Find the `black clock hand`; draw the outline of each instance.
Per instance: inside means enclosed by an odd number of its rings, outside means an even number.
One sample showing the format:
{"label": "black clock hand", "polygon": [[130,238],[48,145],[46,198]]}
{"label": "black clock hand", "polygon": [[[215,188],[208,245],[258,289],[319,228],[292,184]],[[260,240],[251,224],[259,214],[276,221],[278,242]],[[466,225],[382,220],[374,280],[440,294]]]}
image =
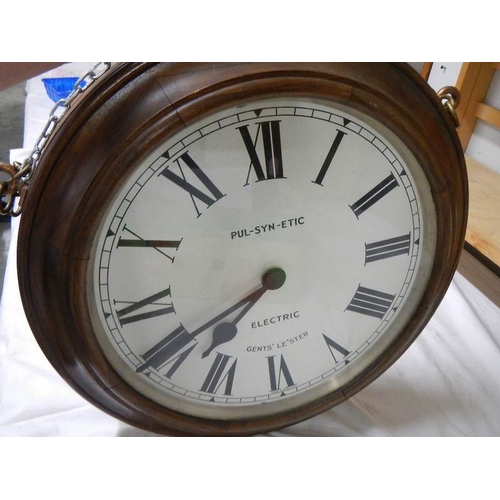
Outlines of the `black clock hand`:
{"label": "black clock hand", "polygon": [[236,310],[242,307],[246,303],[252,300],[259,300],[252,298],[260,292],[262,293],[266,291],[262,286],[261,288],[253,292],[246,297],[241,300],[218,315],[205,323],[191,333],[191,337],[195,337],[204,331],[211,326],[217,323],[222,319]]}
{"label": "black clock hand", "polygon": [[[247,303],[241,312],[230,322],[223,322],[216,326],[213,333],[213,338],[211,346],[202,354],[202,358],[208,356],[212,351],[216,347],[233,339],[238,332],[236,325],[250,310],[255,304],[264,294],[268,290],[275,290],[281,287],[284,283],[286,279],[286,273],[280,268],[272,268],[264,273],[262,277],[262,287],[247,296],[230,309],[235,310]],[[229,314],[226,310],[224,316]],[[220,316],[216,319],[221,319]],[[210,323],[213,324],[213,319]]]}
{"label": "black clock hand", "polygon": [[224,322],[217,325],[213,332],[213,340],[211,345],[202,355],[202,359],[209,355],[214,348],[223,343],[225,343],[233,339],[237,333],[237,329],[236,325],[264,294],[268,289],[264,286],[249,295],[237,304],[240,308],[244,303],[248,303],[232,322]]}
{"label": "black clock hand", "polygon": [[137,369],[137,372],[142,372],[151,366],[157,366],[173,356],[178,352],[185,347],[197,336],[213,325],[217,323],[231,313],[240,308],[246,303],[258,299],[257,295],[266,291],[264,286],[258,290],[253,292],[243,299],[225,310],[215,317],[211,319],[192,332],[187,331],[182,324],[143,355],[146,362]]}
{"label": "black clock hand", "polygon": [[[262,275],[262,287],[254,291],[241,300],[218,315],[205,323],[195,330],[189,333],[182,324],[143,355],[146,362],[136,369],[137,372],[142,372],[152,366],[156,368],[166,361],[174,356],[189,344],[193,339],[211,326],[216,324],[228,315],[244,306],[244,308],[233,321],[235,332],[231,337],[226,333],[222,333],[222,337],[227,339],[217,343],[202,355],[204,357],[209,354],[212,348],[219,344],[231,340],[237,332],[235,324],[242,318],[266,291],[276,289],[281,287],[285,281],[286,275],[282,269],[278,268],[272,268]],[[218,325],[220,329],[217,334],[217,338],[225,328],[231,328]],[[231,325],[232,323],[226,323],[221,323],[221,325]]]}
{"label": "black clock hand", "polygon": [[[246,313],[267,289],[264,285],[247,296],[215,317],[208,321],[192,332],[186,331],[182,324],[143,355],[146,362],[139,367],[136,371],[141,373],[151,366],[156,367],[165,362],[166,360],[171,358],[189,344],[193,339],[204,331],[247,303],[249,303],[238,316],[238,320],[242,318]],[[222,325],[231,325],[231,323],[222,323]],[[204,357],[209,354],[207,352],[202,355]]]}

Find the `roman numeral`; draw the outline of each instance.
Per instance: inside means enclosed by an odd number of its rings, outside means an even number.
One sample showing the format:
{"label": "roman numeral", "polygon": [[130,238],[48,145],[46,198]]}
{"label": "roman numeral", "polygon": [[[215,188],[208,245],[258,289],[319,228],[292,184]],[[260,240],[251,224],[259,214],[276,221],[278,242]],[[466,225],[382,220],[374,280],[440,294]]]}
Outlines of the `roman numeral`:
{"label": "roman numeral", "polygon": [[[196,203],[195,198],[202,202],[208,207],[225,196],[216,186],[191,157],[187,151],[176,160],[176,162],[181,173],[181,177],[172,171],[171,166],[168,167],[161,172],[162,175],[190,194],[194,206],[198,217],[202,214]],[[200,182],[205,189],[203,191],[201,186],[197,187],[187,181],[180,160],[184,163]]]}
{"label": "roman numeral", "polygon": [[365,244],[365,265],[372,262],[393,257],[400,255],[409,254],[410,250],[410,231],[408,234],[368,244]]}
{"label": "roman numeral", "polygon": [[317,177],[315,181],[311,181],[322,186],[323,186],[322,182],[332,162],[343,139],[346,135],[348,134],[337,129],[337,134],[333,142]]}
{"label": "roman numeral", "polygon": [[392,172],[390,175],[352,205],[349,205],[357,218],[368,209],[399,185]]}
{"label": "roman numeral", "polygon": [[145,362],[136,371],[140,373],[151,367],[157,369],[168,362],[174,362],[174,365],[167,374],[167,376],[172,375],[178,367],[185,359],[194,347],[194,336],[187,331],[182,324],[180,326],[142,355]]}
{"label": "roman numeral", "polygon": [[[327,336],[323,334],[323,337],[332,356],[336,364],[337,363],[339,362],[335,354],[339,355],[340,354],[344,359],[348,354],[349,356],[350,352],[339,344],[337,343]],[[348,362],[350,361],[346,361],[346,365]]]}
{"label": "roman numeral", "polygon": [[[170,286],[168,288],[137,302],[132,302],[126,307],[116,311],[121,326],[131,323],[175,312],[172,303],[168,303],[158,302],[165,297],[170,297]],[[142,309],[143,312],[133,315],[131,314]],[[143,311],[149,309],[146,313]],[[118,303],[115,300],[115,305]]]}
{"label": "roman numeral", "polygon": [[164,375],[166,377],[170,379],[181,365],[184,362],[196,345],[194,342],[191,346],[186,349],[170,359],[166,362],[161,365],[161,369],[164,370],[168,366],[170,366],[168,370]]}
{"label": "roman numeral", "polygon": [[276,356],[267,357],[270,381],[271,391],[275,391],[282,388],[281,387],[283,380],[286,384],[285,388],[295,385],[287,365],[283,356],[281,354],[279,368],[276,367],[275,360]]}
{"label": "roman numeral", "polygon": [[394,295],[367,288],[359,285],[357,290],[353,298],[347,307],[346,310],[382,319],[389,309],[396,295]]}
{"label": "roman numeral", "polygon": [[[248,125],[236,128],[240,133],[251,160],[245,186],[249,185],[249,180],[252,167],[257,177],[257,182],[272,179],[284,178],[280,128],[280,121],[265,121],[257,124],[258,127],[255,141],[251,138]],[[259,138],[260,131],[262,131],[262,140],[264,152],[265,172],[263,168],[261,161],[257,152],[257,145]]]}
{"label": "roman numeral", "polygon": [[131,230],[125,225],[122,231],[126,231],[135,238],[128,238],[120,237],[117,246],[122,248],[126,247],[137,248],[154,248],[155,250],[174,262],[175,257],[171,256],[161,249],[170,248],[177,250],[182,240],[146,240]]}
{"label": "roman numeral", "polygon": [[227,371],[226,368],[231,358],[232,357],[218,353],[202,386],[201,391],[215,394],[223,383],[225,380],[224,395],[228,396],[231,395],[237,363],[237,357]]}

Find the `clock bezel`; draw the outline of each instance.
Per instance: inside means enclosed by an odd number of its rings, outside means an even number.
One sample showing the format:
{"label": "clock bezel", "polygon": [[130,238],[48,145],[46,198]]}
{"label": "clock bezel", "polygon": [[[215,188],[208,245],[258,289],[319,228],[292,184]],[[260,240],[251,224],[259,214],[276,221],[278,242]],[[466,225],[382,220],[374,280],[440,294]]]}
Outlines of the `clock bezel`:
{"label": "clock bezel", "polygon": [[[81,394],[103,410],[134,425],[159,433],[230,435],[262,432],[292,424],[322,412],[356,393],[386,370],[406,349],[421,331],[444,295],[455,270],[464,237],[467,207],[465,166],[454,129],[439,102],[408,67],[400,65],[285,63],[279,65],[249,63],[241,65],[175,64],[154,65],[120,64],[65,116],[64,123],[48,146],[33,180],[20,231],[19,265],[21,289],[27,315],[37,340],[54,367]],[[433,269],[427,290],[405,330],[384,356],[346,387],[311,404],[273,417],[232,421],[209,420],[177,413],[149,400],[124,383],[103,354],[93,334],[85,290],[91,248],[111,187],[116,190],[134,167],[154,146],[183,127],[226,106],[276,96],[276,87],[282,96],[311,97],[338,102],[373,117],[402,139],[423,167],[433,194],[437,217],[438,245]],[[69,169],[74,161],[89,168]]]}

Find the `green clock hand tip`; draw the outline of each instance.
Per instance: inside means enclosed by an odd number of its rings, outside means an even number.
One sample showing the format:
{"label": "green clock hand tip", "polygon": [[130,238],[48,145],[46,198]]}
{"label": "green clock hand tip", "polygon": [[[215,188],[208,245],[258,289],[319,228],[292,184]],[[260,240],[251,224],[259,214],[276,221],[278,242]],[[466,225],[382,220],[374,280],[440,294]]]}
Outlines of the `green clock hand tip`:
{"label": "green clock hand tip", "polygon": [[262,279],[262,285],[268,290],[274,290],[278,289],[282,287],[286,280],[286,274],[284,270],[277,267],[273,267],[268,270],[263,274]]}

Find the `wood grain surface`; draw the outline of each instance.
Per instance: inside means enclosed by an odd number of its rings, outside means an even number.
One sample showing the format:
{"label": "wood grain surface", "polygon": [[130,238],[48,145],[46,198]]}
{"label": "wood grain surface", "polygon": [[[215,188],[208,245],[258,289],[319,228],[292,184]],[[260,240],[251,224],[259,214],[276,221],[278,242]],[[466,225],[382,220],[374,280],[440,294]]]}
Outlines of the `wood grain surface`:
{"label": "wood grain surface", "polygon": [[[49,142],[32,182],[20,228],[18,263],[21,293],[28,319],[38,342],[51,363],[72,387],[96,406],[133,425],[163,434],[242,435],[262,432],[293,424],[324,411],[359,391],[387,369],[412,343],[435,311],[446,291],[456,268],[464,240],[467,209],[467,180],[462,150],[455,130],[436,95],[416,72],[405,64],[321,63],[160,63],[122,63],[113,66],[73,107]],[[168,409],[142,396],[121,380],[102,352],[93,331],[87,294],[91,250],[103,216],[112,197],[136,166],[154,147],[186,126],[224,107],[272,96],[315,97],[346,104],[379,120],[402,140],[421,164],[432,190],[437,218],[438,240],[434,266],[426,292],[403,332],[381,357],[349,384],[316,402],[286,413],[256,420],[220,421],[191,417]]]}
{"label": "wood grain surface", "polygon": [[500,175],[467,155],[466,159],[469,181],[469,217],[466,236],[466,241],[496,265],[500,267]]}

